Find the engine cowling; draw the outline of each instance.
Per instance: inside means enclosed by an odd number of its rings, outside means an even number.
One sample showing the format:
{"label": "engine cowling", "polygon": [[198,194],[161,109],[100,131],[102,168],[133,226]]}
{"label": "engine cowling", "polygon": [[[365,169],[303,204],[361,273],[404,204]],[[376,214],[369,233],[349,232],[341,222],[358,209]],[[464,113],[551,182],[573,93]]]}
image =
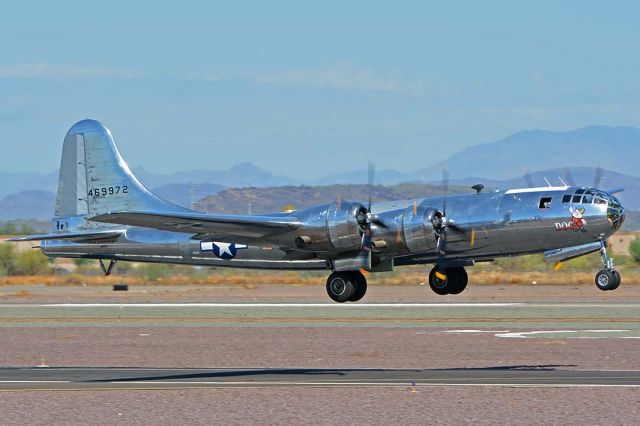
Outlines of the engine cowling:
{"label": "engine cowling", "polygon": [[439,210],[426,206],[420,205],[415,207],[411,206],[406,209],[403,215],[402,225],[405,244],[408,250],[413,253],[417,253],[435,250],[436,242],[434,235],[434,228],[433,224],[435,215],[439,214]]}
{"label": "engine cowling", "polygon": [[364,229],[364,219],[367,213],[367,209],[362,204],[342,201],[308,212],[305,221],[305,226],[300,228],[298,236],[295,241],[298,249],[313,251],[337,251],[342,252],[360,250],[362,242],[362,236]]}

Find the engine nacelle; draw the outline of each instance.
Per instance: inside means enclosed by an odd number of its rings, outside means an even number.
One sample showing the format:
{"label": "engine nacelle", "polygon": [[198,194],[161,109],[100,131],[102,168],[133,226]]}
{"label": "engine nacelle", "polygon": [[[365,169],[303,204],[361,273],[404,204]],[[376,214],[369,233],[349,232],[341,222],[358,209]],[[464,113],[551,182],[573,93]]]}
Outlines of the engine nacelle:
{"label": "engine nacelle", "polygon": [[429,207],[420,205],[415,207],[411,206],[406,209],[403,215],[403,219],[402,224],[405,244],[408,250],[413,253],[417,253],[435,250],[436,242],[433,225],[434,215],[439,214],[439,210]]}
{"label": "engine nacelle", "polygon": [[299,229],[298,236],[295,241],[296,245],[299,249],[311,251],[338,251],[342,252],[360,250],[364,228],[362,219],[367,212],[366,208],[361,204],[342,201],[305,212],[302,219],[305,225]]}

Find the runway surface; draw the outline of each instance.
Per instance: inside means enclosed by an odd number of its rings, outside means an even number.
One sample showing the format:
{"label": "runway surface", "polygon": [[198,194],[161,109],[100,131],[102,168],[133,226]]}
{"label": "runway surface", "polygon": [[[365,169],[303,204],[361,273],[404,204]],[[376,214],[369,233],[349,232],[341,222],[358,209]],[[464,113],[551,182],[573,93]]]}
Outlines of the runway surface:
{"label": "runway surface", "polygon": [[586,330],[603,329],[623,330],[627,333],[618,337],[640,338],[640,303],[385,303],[342,304],[326,303],[75,303],[63,304],[0,304],[0,327],[34,327],[97,326],[107,327],[126,326],[204,326],[287,327],[304,325],[318,327],[355,326],[398,327],[505,328],[564,330]]}
{"label": "runway surface", "polygon": [[94,390],[117,389],[177,389],[248,387],[381,387],[459,386],[569,387],[640,387],[640,370],[606,371],[565,370],[554,365],[541,365],[467,369],[312,369],[307,368],[267,369],[186,369],[112,368],[0,368],[0,391],[43,390]]}

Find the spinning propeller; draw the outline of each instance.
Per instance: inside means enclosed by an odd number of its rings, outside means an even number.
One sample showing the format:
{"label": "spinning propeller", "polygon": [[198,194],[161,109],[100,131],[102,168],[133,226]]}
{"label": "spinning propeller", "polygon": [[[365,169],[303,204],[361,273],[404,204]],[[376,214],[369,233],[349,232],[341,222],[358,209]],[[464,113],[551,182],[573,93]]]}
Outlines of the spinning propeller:
{"label": "spinning propeller", "polygon": [[[373,238],[374,232],[372,223],[379,227],[387,229],[389,227],[376,215],[372,214],[372,197],[375,175],[375,168],[373,164],[369,162],[368,169],[368,204],[360,209],[356,215],[356,220],[362,232],[360,248],[360,252],[355,258],[353,266],[354,269],[368,269],[371,263],[370,260],[371,252],[375,246]],[[338,195],[338,209],[340,208],[342,200],[341,194]]]}
{"label": "spinning propeller", "polygon": [[436,277],[443,281],[447,279],[446,271],[447,261],[447,230],[450,229],[456,233],[465,234],[469,233],[469,243],[472,248],[475,243],[475,228],[474,226],[468,231],[456,225],[455,222],[447,217],[447,206],[449,187],[449,171],[443,168],[442,177],[442,186],[443,190],[442,205],[442,210],[434,212],[431,218],[431,222],[436,235]]}

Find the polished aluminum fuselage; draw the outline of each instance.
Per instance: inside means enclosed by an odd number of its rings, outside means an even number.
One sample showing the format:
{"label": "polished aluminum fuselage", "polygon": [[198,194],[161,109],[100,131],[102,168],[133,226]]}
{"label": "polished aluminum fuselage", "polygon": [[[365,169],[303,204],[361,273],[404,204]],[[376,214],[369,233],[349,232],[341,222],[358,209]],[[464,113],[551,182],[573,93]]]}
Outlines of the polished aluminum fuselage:
{"label": "polished aluminum fuselage", "polygon": [[[624,218],[623,209],[614,197],[601,191],[594,191],[588,200],[581,195],[578,201],[574,193],[586,190],[574,187],[511,190],[449,196],[446,201],[446,216],[458,231],[449,230],[447,234],[447,258],[453,261],[474,261],[494,259],[500,257],[533,253],[591,243],[607,238],[619,228]],[[80,243],[57,241],[43,241],[42,250],[46,255],[54,257],[71,257],[245,268],[274,269],[333,269],[335,259],[358,255],[357,250],[299,249],[293,243],[300,235],[327,232],[326,241],[332,241],[329,226],[331,206],[322,206],[318,208],[288,213],[307,225],[293,232],[277,235],[260,244],[233,251],[233,256],[224,257],[212,251],[203,250],[200,239],[195,239],[193,234],[162,231],[137,227],[128,227],[125,233],[113,240]],[[372,225],[375,240],[385,244],[378,244],[372,255],[372,265],[402,265],[432,263],[436,260],[436,235],[429,218],[434,211],[443,209],[444,200],[441,196],[422,199],[377,203],[372,206],[372,211],[385,226]],[[595,203],[595,193],[600,201]]]}

